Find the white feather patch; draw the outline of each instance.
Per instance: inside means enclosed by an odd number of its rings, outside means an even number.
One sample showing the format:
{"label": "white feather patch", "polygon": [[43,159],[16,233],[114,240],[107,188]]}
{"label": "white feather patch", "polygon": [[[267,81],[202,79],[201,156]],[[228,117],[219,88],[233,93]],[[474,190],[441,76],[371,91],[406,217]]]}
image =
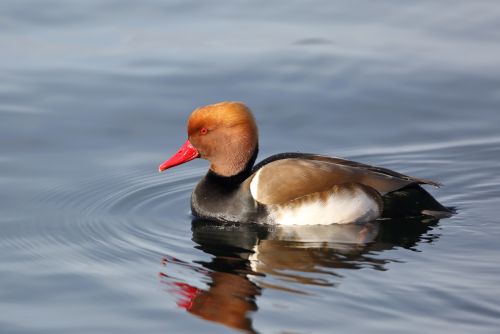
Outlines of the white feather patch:
{"label": "white feather patch", "polygon": [[356,189],[353,193],[346,191],[344,192],[332,193],[325,202],[318,199],[312,199],[308,202],[305,202],[298,206],[290,205],[273,206],[271,210],[272,219],[275,224],[284,225],[317,225],[342,224],[372,221],[380,217],[380,208],[376,201],[364,191],[360,189]]}
{"label": "white feather patch", "polygon": [[257,198],[258,190],[260,179],[260,174],[262,169],[259,169],[253,178],[250,184],[250,191],[253,198],[255,199]]}

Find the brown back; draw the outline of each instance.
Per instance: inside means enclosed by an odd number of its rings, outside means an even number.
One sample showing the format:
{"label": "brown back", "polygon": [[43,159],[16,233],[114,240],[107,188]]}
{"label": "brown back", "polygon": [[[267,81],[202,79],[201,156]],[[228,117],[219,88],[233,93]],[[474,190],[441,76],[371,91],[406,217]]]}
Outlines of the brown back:
{"label": "brown back", "polygon": [[394,172],[390,170],[357,163],[352,161],[313,155],[306,155],[299,158],[288,158],[276,160],[265,165],[258,170],[259,181],[255,198],[258,202],[265,204],[280,204],[311,193],[324,191],[335,185],[340,185],[346,183],[358,183],[366,185],[374,189],[383,195],[401,188],[413,183],[426,183],[435,185],[439,184],[428,180],[418,179]]}

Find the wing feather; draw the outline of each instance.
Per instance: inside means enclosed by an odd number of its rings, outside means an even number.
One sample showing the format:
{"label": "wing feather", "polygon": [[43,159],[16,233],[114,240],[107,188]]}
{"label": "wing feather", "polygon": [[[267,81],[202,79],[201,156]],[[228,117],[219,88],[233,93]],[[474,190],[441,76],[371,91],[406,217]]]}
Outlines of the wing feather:
{"label": "wing feather", "polygon": [[250,181],[250,187],[252,191],[252,196],[259,202],[265,204],[280,204],[313,193],[328,190],[333,186],[345,183],[360,183],[373,188],[383,195],[402,188],[413,183],[439,186],[439,184],[429,180],[419,179],[392,171],[388,169],[367,165],[343,159],[310,154],[289,153],[271,157],[258,164],[253,171],[258,171]]}

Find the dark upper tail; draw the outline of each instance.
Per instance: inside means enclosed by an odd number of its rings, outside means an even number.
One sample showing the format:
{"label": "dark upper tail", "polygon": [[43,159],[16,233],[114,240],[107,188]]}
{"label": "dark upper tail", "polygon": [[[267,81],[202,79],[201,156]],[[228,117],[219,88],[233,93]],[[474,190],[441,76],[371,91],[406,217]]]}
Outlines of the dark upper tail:
{"label": "dark upper tail", "polygon": [[439,203],[437,200],[418,184],[413,184],[408,186],[386,194],[383,197],[384,208],[382,217],[387,218],[391,218],[411,216],[418,216],[425,215],[437,218],[443,218],[451,216],[454,212],[453,208],[448,208]]}

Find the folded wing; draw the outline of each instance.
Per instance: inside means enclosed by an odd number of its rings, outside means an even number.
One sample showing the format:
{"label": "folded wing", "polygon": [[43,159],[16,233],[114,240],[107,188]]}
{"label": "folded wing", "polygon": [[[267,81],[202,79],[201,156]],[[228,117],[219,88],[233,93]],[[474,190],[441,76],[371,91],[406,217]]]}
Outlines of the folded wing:
{"label": "folded wing", "polygon": [[373,188],[382,195],[402,188],[411,184],[430,184],[438,187],[439,184],[429,180],[419,179],[392,171],[388,169],[367,165],[343,159],[311,154],[288,153],[271,157],[256,166],[253,178],[249,180],[251,193],[255,200],[264,204],[280,204],[312,193],[325,191],[336,185],[347,183],[359,183]]}

